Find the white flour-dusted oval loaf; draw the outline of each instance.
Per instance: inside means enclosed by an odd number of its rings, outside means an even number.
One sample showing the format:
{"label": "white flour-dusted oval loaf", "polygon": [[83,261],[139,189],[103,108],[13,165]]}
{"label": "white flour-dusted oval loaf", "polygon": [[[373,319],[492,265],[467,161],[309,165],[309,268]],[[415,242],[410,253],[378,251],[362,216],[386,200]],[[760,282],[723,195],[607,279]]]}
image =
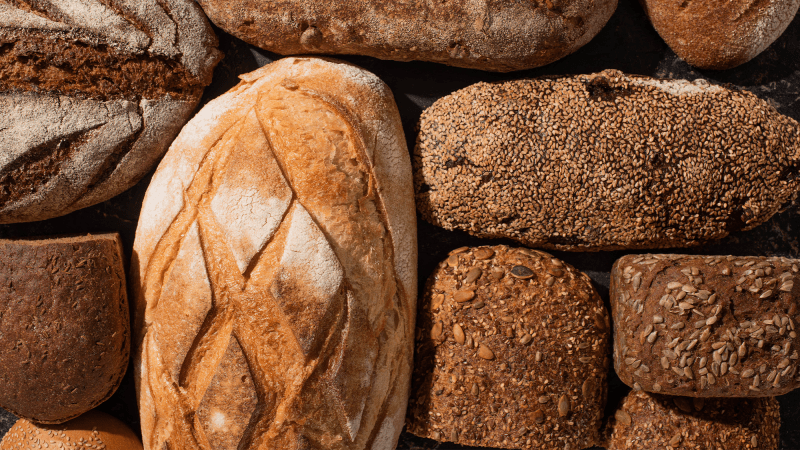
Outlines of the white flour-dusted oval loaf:
{"label": "white flour-dusted oval loaf", "polygon": [[242,83],[204,108],[181,132],[161,163],[146,194],[134,245],[133,279],[136,308],[136,381],[145,449],[394,449],[403,424],[411,371],[416,294],[416,230],[410,159],[392,92],[376,76],[349,64],[319,59],[288,58],[241,77]]}

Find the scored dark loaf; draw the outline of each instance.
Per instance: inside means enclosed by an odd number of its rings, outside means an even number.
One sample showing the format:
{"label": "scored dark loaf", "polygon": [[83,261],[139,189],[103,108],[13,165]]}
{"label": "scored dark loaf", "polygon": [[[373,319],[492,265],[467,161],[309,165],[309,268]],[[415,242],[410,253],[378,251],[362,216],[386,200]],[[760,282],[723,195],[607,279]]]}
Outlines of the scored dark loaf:
{"label": "scored dark loaf", "polygon": [[800,381],[796,379],[799,353],[795,324],[797,320],[800,285],[795,286],[800,261],[783,258],[668,255],[627,255],[616,262],[612,268],[610,294],[614,326],[614,366],[622,381],[636,389],[692,397],[759,397],[782,395],[800,386]]}
{"label": "scored dark loaf", "polygon": [[608,314],[600,298],[586,275],[546,253],[527,249],[495,246],[457,249],[440,264],[428,280],[418,312],[415,363],[407,422],[408,431],[419,436],[466,445],[507,448],[575,450],[597,445],[605,402],[610,333]]}
{"label": "scored dark loaf", "polygon": [[206,85],[210,84],[213,69],[221,57],[213,31],[199,7],[191,0],[56,0],[52,1],[17,0],[0,4],[0,173],[0,224],[49,219],[107,200],[135,184],[156,163],[195,108]]}
{"label": "scored dark loaf", "polygon": [[529,246],[576,251],[689,246],[724,237],[734,231],[751,229],[769,218],[795,196],[800,185],[800,125],[749,92],[709,85],[703,82],[669,81],[626,75],[614,70],[599,74],[475,84],[439,100],[422,114],[413,162],[417,203],[423,219],[449,230],[458,229],[480,237],[507,237]]}

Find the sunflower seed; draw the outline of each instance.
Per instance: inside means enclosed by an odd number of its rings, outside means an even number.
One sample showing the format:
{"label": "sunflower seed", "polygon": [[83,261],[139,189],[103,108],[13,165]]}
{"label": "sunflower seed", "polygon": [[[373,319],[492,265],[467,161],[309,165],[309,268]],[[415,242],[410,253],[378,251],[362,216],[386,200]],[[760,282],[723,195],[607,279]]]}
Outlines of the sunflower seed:
{"label": "sunflower seed", "polygon": [[526,333],[521,339],[520,342],[522,345],[526,345],[532,341],[532,337],[531,335]]}
{"label": "sunflower seed", "polygon": [[432,306],[432,310],[436,310],[441,306],[444,301],[445,298],[444,294],[437,294],[433,296]]}
{"label": "sunflower seed", "polygon": [[454,294],[453,299],[458,303],[462,303],[471,300],[475,297],[475,292],[470,290],[461,290],[463,291],[459,291]]}
{"label": "sunflower seed", "polygon": [[673,290],[677,289],[682,288],[683,284],[679,282],[669,282],[667,286],[668,289]]}
{"label": "sunflower seed", "polygon": [[566,395],[562,395],[559,400],[558,407],[558,412],[560,417],[566,417],[570,412],[570,403],[569,399]]}
{"label": "sunflower seed", "polygon": [[482,274],[482,270],[481,268],[475,267],[468,272],[464,281],[465,284],[470,284],[476,281]]}
{"label": "sunflower seed", "polygon": [[436,322],[432,327],[430,335],[433,340],[440,340],[442,336],[443,329],[443,325],[442,322]]}
{"label": "sunflower seed", "polygon": [[453,331],[454,337],[457,343],[460,344],[464,344],[465,340],[465,336],[464,332],[462,328],[459,324],[455,324],[453,327]]}
{"label": "sunflower seed", "polygon": [[492,249],[484,248],[480,248],[474,252],[474,257],[479,260],[485,260],[490,258],[494,255],[494,251]]}
{"label": "sunflower seed", "polygon": [[744,378],[748,378],[754,376],[755,372],[753,369],[746,369],[741,373],[741,377]]}
{"label": "sunflower seed", "polygon": [[486,360],[491,360],[495,358],[495,356],[493,352],[487,347],[483,344],[480,344],[478,351],[478,356]]}
{"label": "sunflower seed", "polygon": [[540,410],[536,410],[533,414],[533,419],[535,423],[540,424],[544,423],[545,419],[545,417],[544,413]]}
{"label": "sunflower seed", "polygon": [[625,426],[630,426],[632,422],[630,415],[626,412],[622,410],[617,410],[615,414],[615,418],[617,422]]}

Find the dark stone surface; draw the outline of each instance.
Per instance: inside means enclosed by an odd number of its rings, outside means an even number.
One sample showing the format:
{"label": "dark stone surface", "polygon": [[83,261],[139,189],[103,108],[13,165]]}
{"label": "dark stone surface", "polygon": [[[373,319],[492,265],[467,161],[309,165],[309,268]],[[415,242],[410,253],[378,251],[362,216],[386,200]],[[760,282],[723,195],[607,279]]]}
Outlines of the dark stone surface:
{"label": "dark stone surface", "polygon": [[[727,71],[702,71],[692,68],[675,56],[653,29],[636,0],[620,0],[619,8],[602,32],[582,49],[558,62],[541,68],[507,74],[501,74],[454,68],[430,63],[401,63],[362,57],[342,57],[380,76],[393,90],[401,115],[409,146],[414,144],[416,123],[422,111],[440,97],[479,81],[489,81],[562,74],[592,73],[606,69],[617,69],[628,73],[668,78],[705,79],[712,83],[733,84],[749,90],[775,106],[782,113],[800,121],[800,15],[795,19],[781,38],[751,62]],[[75,233],[119,232],[122,236],[126,257],[130,257],[140,207],[150,175],[130,190],[102,204],[59,218],[28,224],[0,225],[0,238]],[[673,250],[681,253],[783,256],[800,258],[800,201],[796,201],[765,224],[749,232],[739,232],[721,241],[698,248]],[[222,94],[238,83],[237,76],[255,69],[275,59],[276,55],[261,51],[217,30],[226,59],[216,68],[213,84],[206,89],[203,103]],[[419,277],[421,286],[434,267],[452,249],[466,245],[512,243],[508,241],[477,239],[460,232],[448,232],[419,220]],[[608,302],[609,272],[614,261],[626,252],[575,253],[551,252],[556,256],[584,271],[591,277],[602,297]],[[133,378],[130,369],[118,392],[99,408],[127,422],[138,432],[139,425]],[[800,390],[780,397],[782,420],[781,449],[800,449]],[[398,450],[440,449],[444,450],[468,448],[446,443],[440,444],[403,433]],[[609,410],[627,391],[612,372],[610,380]],[[0,435],[13,423],[13,416],[0,413]]]}

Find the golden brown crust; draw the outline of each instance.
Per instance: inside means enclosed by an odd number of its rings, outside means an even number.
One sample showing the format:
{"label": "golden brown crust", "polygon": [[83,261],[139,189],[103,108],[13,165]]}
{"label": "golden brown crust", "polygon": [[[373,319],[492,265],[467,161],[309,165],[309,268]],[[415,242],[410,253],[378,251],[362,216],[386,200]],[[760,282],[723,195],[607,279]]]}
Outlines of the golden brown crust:
{"label": "golden brown crust", "polygon": [[19,419],[5,435],[0,443],[0,450],[44,450],[57,448],[61,450],[142,450],[142,446],[139,440],[130,428],[110,415],[94,410],[60,425],[36,425],[24,419]]}
{"label": "golden brown crust", "polygon": [[753,399],[715,398],[704,399],[666,396],[633,391],[629,394],[609,421],[609,437],[605,446],[609,450],[660,449],[671,450],[676,449],[777,450],[779,446],[780,413],[778,401],[773,397]]}
{"label": "golden brown crust", "polygon": [[542,449],[586,448],[597,444],[605,402],[610,334],[608,314],[587,276],[546,253],[532,250],[496,246],[458,249],[433,272],[427,283],[418,317],[413,388],[407,421],[408,431],[420,436],[467,445],[507,448]]}
{"label": "golden brown crust", "polygon": [[732,68],[745,63],[754,58],[775,41],[787,28],[800,7],[800,0],[747,0],[717,1],[685,0],[680,1],[666,0],[641,0],[647,14],[656,30],[677,55],[689,63],[699,68],[720,70]]}
{"label": "golden brown crust", "polygon": [[281,54],[357,54],[402,61],[417,60],[432,61],[457,66],[504,72],[542,66],[570,54],[590,41],[603,27],[616,9],[617,0],[458,0],[435,3],[427,0],[391,1],[359,0],[320,1],[312,0],[200,0],[201,4],[211,20],[226,31],[254,45]]}
{"label": "golden brown crust", "polygon": [[16,415],[40,423],[61,423],[80,415],[108,399],[117,389],[127,368],[130,348],[130,325],[121,244],[118,234],[39,240],[0,240],[0,335],[4,344],[0,348],[0,405]]}
{"label": "golden brown crust", "polygon": [[798,319],[797,301],[800,294],[800,283],[795,286],[800,261],[785,258],[666,255],[628,255],[616,261],[611,274],[611,302],[615,331],[615,368],[623,382],[637,389],[674,395],[697,397],[761,397],[781,395],[800,386],[796,378],[799,357],[795,323]]}
{"label": "golden brown crust", "polygon": [[693,246],[762,224],[796,195],[800,184],[800,125],[750,93],[697,82],[671,81],[625,75],[617,71],[606,71],[599,74],[475,84],[439,100],[422,114],[414,157],[416,201],[423,218],[449,230],[458,229],[480,237],[507,237],[529,246],[575,251]]}

